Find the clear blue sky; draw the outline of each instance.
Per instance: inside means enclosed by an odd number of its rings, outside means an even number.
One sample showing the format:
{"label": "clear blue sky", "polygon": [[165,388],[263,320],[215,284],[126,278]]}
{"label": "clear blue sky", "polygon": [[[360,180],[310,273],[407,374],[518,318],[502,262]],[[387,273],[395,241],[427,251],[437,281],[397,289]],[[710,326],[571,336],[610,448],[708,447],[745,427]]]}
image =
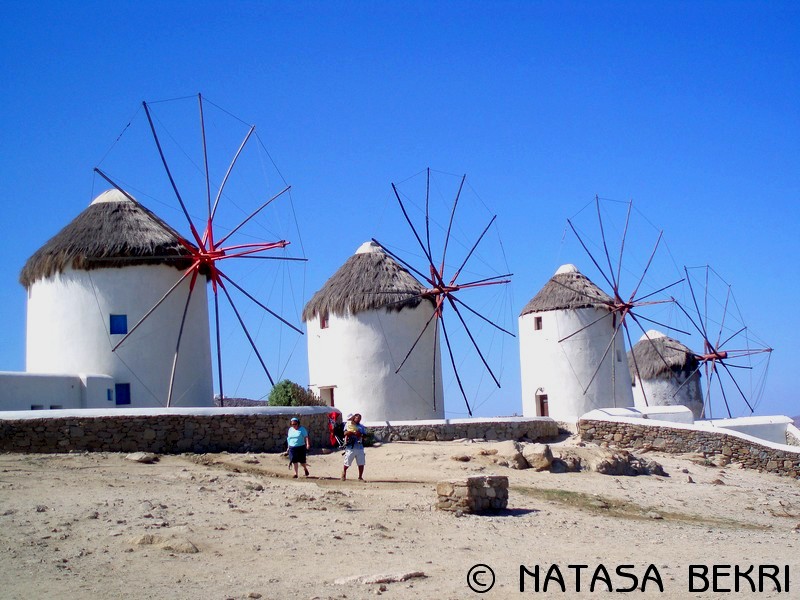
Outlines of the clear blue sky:
{"label": "clear blue sky", "polygon": [[[309,262],[304,276],[307,299],[364,240],[392,233],[386,222],[402,225],[389,186],[428,167],[451,173],[467,173],[472,186],[495,213],[513,278],[513,318],[564,261],[585,267],[585,256],[568,254],[562,239],[566,221],[595,196],[634,201],[638,210],[665,232],[671,253],[679,265],[710,264],[731,283],[748,325],[775,350],[760,414],[800,414],[797,337],[800,171],[800,7],[795,2],[450,2],[336,3],[308,2],[10,2],[0,6],[0,131],[0,176],[3,182],[4,259],[0,265],[0,313],[3,323],[0,370],[24,370],[25,294],[16,277],[28,257],[88,204],[99,185],[92,172],[141,102],[201,93],[256,126],[289,184]],[[509,414],[520,409],[516,344],[503,356],[503,390],[480,414]],[[304,343],[286,375],[307,384]],[[461,409],[459,397],[447,395],[451,414]]]}

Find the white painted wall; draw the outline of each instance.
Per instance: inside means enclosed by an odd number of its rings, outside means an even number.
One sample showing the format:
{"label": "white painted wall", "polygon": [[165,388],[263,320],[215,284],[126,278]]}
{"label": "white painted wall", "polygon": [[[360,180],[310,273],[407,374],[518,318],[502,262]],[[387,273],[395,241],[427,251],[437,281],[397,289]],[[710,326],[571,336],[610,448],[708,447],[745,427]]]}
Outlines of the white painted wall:
{"label": "white painted wall", "polygon": [[[100,408],[114,405],[113,400],[114,381],[111,377],[102,375],[39,374],[12,372],[0,372],[0,411],[27,411],[36,406],[46,409],[52,409],[56,407],[63,409],[92,408]],[[109,391],[111,398],[109,402]]]}
{"label": "white painted wall", "polygon": [[656,406],[658,407],[630,408],[614,408],[596,409],[581,416],[581,419],[590,419],[598,420],[622,418],[634,418],[685,424],[692,425],[694,420],[691,410],[684,406]]}
{"label": "white painted wall", "polygon": [[[745,421],[749,419],[756,421],[786,420],[791,421],[788,417],[783,416],[771,417],[752,417],[729,420],[697,421],[692,424],[686,424],[678,422],[670,422],[615,415],[605,415],[601,413],[596,416],[584,415],[584,419],[645,425],[657,428],[661,427],[689,431],[714,431],[727,434],[742,440],[757,443],[772,449],[797,453],[797,447],[786,444],[785,437],[780,441],[773,441],[766,437],[757,436],[756,433],[765,433],[766,430],[759,431],[752,429],[746,432],[741,430],[741,427],[727,427],[717,426],[718,423],[726,421]],[[784,422],[780,428],[784,432],[787,426]],[[774,427],[773,432],[778,431],[779,427]],[[778,425],[777,421],[774,425]]]}
{"label": "white painted wall", "polygon": [[[131,383],[131,407],[154,407],[166,405],[172,364],[182,315],[189,287],[189,278],[136,330],[115,353],[110,350],[124,335],[109,335],[109,314],[127,314],[129,331],[180,277],[180,271],[165,265],[138,265],[126,267],[85,271],[68,269],[47,279],[35,281],[28,293],[26,370],[30,373],[92,373],[109,375],[118,383]],[[206,281],[201,277],[195,286],[182,339],[172,402],[173,406],[212,406],[213,400]]]}
{"label": "white painted wall", "polygon": [[[405,308],[401,311],[371,310],[352,316],[330,315],[327,329],[320,329],[319,317],[307,322],[308,348],[310,386],[318,395],[320,388],[334,386],[334,405],[344,414],[360,412],[366,422],[381,421],[439,419],[444,417],[441,359],[438,344],[434,350],[435,331],[433,321],[427,328],[416,348],[399,373],[395,371],[430,317],[432,306],[426,301],[415,308]],[[435,409],[434,402],[434,356],[436,367]]]}
{"label": "white painted wall", "polygon": [[786,444],[786,429],[794,421],[786,416],[778,415],[774,416],[758,416],[729,419],[718,419],[698,421],[694,424],[700,427],[710,429],[722,429],[739,432],[757,438],[779,444]]}
{"label": "white painted wall", "polygon": [[690,378],[688,373],[677,373],[670,379],[657,378],[640,380],[636,377],[636,384],[632,389],[635,407],[642,408],[660,406],[685,406],[691,410],[694,419],[702,419],[704,414],[704,405],[699,371],[695,371]]}
{"label": "white painted wall", "polygon": [[[557,420],[572,420],[596,408],[625,407],[634,405],[622,329],[617,335],[614,344],[605,359],[601,360],[614,332],[613,321],[611,315],[587,327],[608,311],[600,308],[584,308],[571,310],[558,310],[527,314],[519,317],[521,380],[523,415],[529,417],[538,416],[536,395],[541,392],[548,396],[549,416]],[[542,329],[536,330],[534,324],[537,316],[542,318]],[[562,342],[558,341],[582,329],[580,333]],[[592,376],[599,365],[599,370],[592,381]]]}
{"label": "white painted wall", "polygon": [[112,377],[105,375],[95,375],[79,374],[78,376],[82,383],[83,389],[82,406],[89,408],[103,408],[107,407],[114,402],[114,381]]}
{"label": "white painted wall", "polygon": [[786,425],[786,433],[787,437],[796,441],[800,444],[800,430],[791,422]]}

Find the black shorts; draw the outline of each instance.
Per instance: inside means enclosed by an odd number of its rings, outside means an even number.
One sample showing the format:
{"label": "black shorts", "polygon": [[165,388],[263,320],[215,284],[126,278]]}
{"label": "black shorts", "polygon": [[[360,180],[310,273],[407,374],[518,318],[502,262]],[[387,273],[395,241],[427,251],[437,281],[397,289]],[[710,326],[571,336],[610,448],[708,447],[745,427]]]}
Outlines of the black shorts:
{"label": "black shorts", "polygon": [[294,447],[288,447],[289,461],[291,463],[295,463],[306,464],[306,450],[307,450],[305,446],[298,446]]}

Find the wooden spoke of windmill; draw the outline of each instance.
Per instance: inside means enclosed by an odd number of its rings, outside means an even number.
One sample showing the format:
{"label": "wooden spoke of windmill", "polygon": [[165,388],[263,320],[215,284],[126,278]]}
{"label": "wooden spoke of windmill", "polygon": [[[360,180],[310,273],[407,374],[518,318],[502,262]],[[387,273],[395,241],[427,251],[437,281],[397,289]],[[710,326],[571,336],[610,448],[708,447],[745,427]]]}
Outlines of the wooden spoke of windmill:
{"label": "wooden spoke of windmill", "polygon": [[[629,319],[634,322],[643,335],[649,339],[643,322],[685,334],[689,334],[672,326],[649,318],[640,313],[640,308],[675,302],[672,297],[655,299],[653,298],[683,282],[683,278],[646,294],[638,294],[649,272],[663,237],[663,231],[659,231],[656,241],[645,265],[629,295],[621,292],[621,279],[625,254],[625,249],[633,203],[629,201],[617,260],[612,259],[607,242],[599,197],[595,196],[597,219],[602,245],[602,255],[599,259],[593,254],[573,223],[571,219],[567,220],[568,225],[585,252],[612,291],[610,297],[601,299],[592,297],[591,300],[605,305],[608,312],[590,323],[562,338],[560,342],[565,341],[607,318],[613,319],[613,332],[602,356],[584,390],[584,394],[595,380],[609,352],[614,345],[620,328],[623,328],[629,347],[633,347],[629,324]],[[666,359],[657,351],[662,361],[668,366]],[[586,294],[581,290],[572,290],[577,293]],[[638,378],[638,367],[634,364]]]}
{"label": "wooden spoke of windmill", "polygon": [[[731,391],[745,403],[752,415],[755,408],[740,384],[739,378],[735,373],[739,370],[752,371],[750,357],[761,354],[770,355],[773,349],[769,347],[752,347],[746,334],[748,329],[745,325],[736,324],[732,332],[727,329],[732,307],[735,303],[731,287],[710,267],[706,264],[705,271],[703,295],[700,299],[688,269],[684,267],[685,277],[690,291],[691,303],[688,309],[679,302],[675,302],[703,339],[703,350],[694,355],[699,362],[698,370],[701,366],[705,370],[707,384],[704,402],[711,416],[711,393],[715,379],[729,418],[733,416],[727,392]],[[725,286],[725,299],[721,306],[718,322],[719,326],[713,330],[710,312],[714,312],[709,306],[709,276],[712,272]],[[745,348],[733,348],[730,344],[739,342],[744,338],[747,342]],[[723,378],[730,382],[734,389],[726,391]]]}
{"label": "wooden spoke of windmill", "polygon": [[[451,209],[444,239],[441,260],[435,260],[431,248],[430,219],[430,167],[426,172],[425,222],[425,237],[424,241],[409,215],[396,185],[392,183],[393,192],[405,219],[424,255],[427,265],[417,268],[390,251],[381,243],[373,239],[375,243],[383,247],[389,255],[418,276],[427,287],[414,293],[420,297],[429,299],[433,304],[432,313],[416,340],[408,350],[395,372],[399,372],[423,337],[424,330],[433,322],[438,336],[438,324],[441,323],[443,337],[458,386],[470,416],[472,412],[453,353],[444,315],[451,311],[456,317],[469,338],[471,345],[499,389],[500,383],[475,338],[463,314],[462,309],[476,316],[498,330],[514,338],[514,334],[500,326],[458,297],[461,292],[476,288],[509,284],[512,274],[508,273],[471,281],[458,281],[464,269],[496,219],[496,215],[491,218],[456,269],[451,273],[447,271],[447,256],[454,220],[466,177],[462,177]],[[434,367],[434,391],[436,384]]]}
{"label": "wooden spoke of windmill", "polygon": [[[179,286],[185,279],[190,278],[189,288],[177,338],[167,402],[169,407],[172,397],[176,368],[188,307],[198,278],[202,275],[210,282],[214,296],[218,374],[221,397],[224,397],[220,332],[219,291],[223,292],[271,385],[275,385],[274,380],[226,285],[228,283],[256,305],[301,335],[303,331],[267,307],[225,273],[221,267],[224,261],[232,259],[268,259],[306,261],[302,258],[267,257],[262,253],[287,247],[291,243],[285,240],[226,245],[226,241],[273,202],[289,191],[291,185],[286,187],[266,200],[224,235],[217,238],[214,227],[216,214],[226,183],[255,128],[251,126],[232,159],[212,201],[212,192],[209,172],[202,96],[198,94],[199,116],[202,137],[203,167],[205,180],[207,217],[201,233],[190,215],[185,202],[176,183],[163,150],[148,104],[142,103],[149,124],[150,130],[165,172],[192,234],[193,243],[175,233],[188,254],[191,264],[181,277],[145,314],[116,345],[113,350],[119,348],[134,332]],[[128,198],[135,202],[131,195],[99,168],[95,168],[95,172]]]}

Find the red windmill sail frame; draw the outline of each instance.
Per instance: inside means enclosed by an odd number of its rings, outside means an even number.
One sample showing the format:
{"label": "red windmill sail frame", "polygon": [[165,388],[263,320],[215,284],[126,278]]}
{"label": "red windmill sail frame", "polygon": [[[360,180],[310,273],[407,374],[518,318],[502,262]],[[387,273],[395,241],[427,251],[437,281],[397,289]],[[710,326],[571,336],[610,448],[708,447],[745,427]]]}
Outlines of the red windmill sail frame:
{"label": "red windmill sail frame", "polygon": [[[222,290],[271,385],[275,385],[274,380],[226,286],[226,281],[254,303],[284,324],[302,335],[303,331],[270,309],[239,285],[220,268],[221,261],[238,258],[274,258],[280,260],[307,260],[302,258],[266,257],[262,253],[287,247],[291,243],[285,240],[229,245],[225,245],[226,241],[244,225],[292,187],[287,186],[264,202],[218,241],[215,236],[214,220],[225,185],[238,159],[255,129],[252,125],[235,154],[220,184],[212,205],[202,95],[198,94],[208,216],[201,236],[191,217],[173,176],[166,158],[147,103],[142,103],[159,156],[176,198],[185,217],[195,243],[193,244],[178,234],[177,239],[187,253],[179,258],[191,258],[191,264],[176,282],[144,315],[111,350],[116,351],[157,308],[190,276],[189,289],[180,324],[173,361],[167,400],[167,406],[171,405],[177,364],[184,327],[192,294],[200,274],[210,281],[214,296],[218,374],[220,390],[220,398],[224,398],[221,350],[219,305],[218,292]],[[99,168],[94,168],[96,172],[130,200],[135,202],[133,197]]]}
{"label": "red windmill sail frame", "polygon": [[[626,241],[633,204],[629,200],[625,219],[616,271],[612,262],[606,238],[599,197],[595,196],[596,213],[602,241],[603,252],[608,270],[601,266],[569,218],[567,223],[583,249],[612,291],[612,295],[609,302],[588,294],[581,290],[571,290],[576,293],[586,296],[597,304],[605,304],[608,312],[558,341],[563,342],[584,331],[610,316],[613,320],[613,333],[589,381],[584,387],[584,393],[587,393],[598,374],[609,352],[615,344],[620,328],[624,328],[625,336],[629,348],[633,345],[628,323],[628,318],[634,321],[646,338],[651,339],[640,321],[644,321],[685,334],[689,333],[666,324],[653,320],[638,313],[638,308],[675,302],[673,298],[647,300],[681,283],[683,278],[644,295],[638,296],[641,287],[651,267],[663,237],[663,231],[659,231],[658,236],[644,268],[628,298],[624,298],[620,290]],[[635,371],[639,377],[639,368],[634,354],[633,359]],[[656,348],[658,355],[668,368],[667,361]],[[646,395],[642,389],[645,405],[647,403]]]}
{"label": "red windmill sail frame", "polygon": [[[475,315],[498,330],[513,337],[514,334],[501,327],[489,319],[457,297],[458,293],[466,290],[489,286],[502,285],[510,283],[510,273],[462,283],[457,280],[483,238],[496,219],[496,215],[492,217],[449,280],[446,275],[446,258],[456,211],[467,175],[462,176],[450,214],[444,241],[441,261],[435,261],[431,249],[430,220],[430,167],[426,172],[425,222],[425,240],[424,243],[407,211],[396,185],[392,183],[392,190],[408,225],[412,232],[427,261],[427,274],[388,250],[378,240],[372,239],[389,255],[418,276],[428,286],[422,290],[416,291],[409,290],[409,297],[415,296],[432,300],[433,310],[423,328],[395,371],[397,373],[401,370],[421,340],[429,325],[434,321],[434,345],[438,343],[439,323],[441,328],[456,381],[466,406],[468,414],[472,417],[472,411],[453,353],[445,317],[445,307],[449,306],[458,319],[485,368],[499,389],[500,384],[478,344],[461,312],[460,307]],[[433,402],[436,409],[436,354],[434,351],[433,378]]]}
{"label": "red windmill sail frame", "polygon": [[[706,394],[704,400],[704,406],[709,412],[708,418],[712,417],[711,394],[715,378],[729,418],[732,414],[728,395],[722,382],[722,377],[727,376],[733,385],[738,395],[747,406],[751,414],[756,410],[731,369],[753,370],[751,365],[738,363],[737,359],[746,359],[759,354],[771,354],[773,348],[750,348],[730,348],[726,346],[748,330],[747,326],[740,327],[723,339],[730,303],[733,298],[731,285],[724,281],[710,266],[705,265],[705,273],[704,310],[700,307],[688,267],[684,267],[685,278],[688,283],[693,306],[688,310],[678,301],[676,304],[703,338],[703,351],[694,355],[699,363],[696,371],[703,367],[706,375]],[[725,300],[721,310],[722,316],[719,321],[719,329],[715,337],[710,329],[708,302],[709,288],[709,272],[713,272],[726,286]]]}

